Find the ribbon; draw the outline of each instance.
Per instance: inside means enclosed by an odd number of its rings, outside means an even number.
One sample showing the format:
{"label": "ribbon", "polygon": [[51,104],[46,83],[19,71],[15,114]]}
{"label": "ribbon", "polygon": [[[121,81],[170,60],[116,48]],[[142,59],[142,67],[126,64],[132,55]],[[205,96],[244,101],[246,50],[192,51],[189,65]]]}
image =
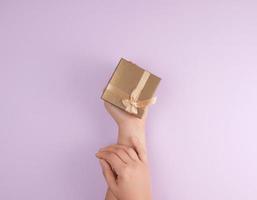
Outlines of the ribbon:
{"label": "ribbon", "polygon": [[124,97],[124,99],[122,99],[122,103],[125,107],[125,110],[130,113],[133,114],[137,114],[138,112],[138,108],[143,108],[151,104],[154,104],[156,101],[156,97],[153,97],[149,99],[142,100],[138,100],[139,97],[147,81],[150,76],[150,74],[148,71],[144,71],[144,72],[136,87],[133,90],[130,95],[130,96],[118,88],[110,84],[106,88],[116,94]]}

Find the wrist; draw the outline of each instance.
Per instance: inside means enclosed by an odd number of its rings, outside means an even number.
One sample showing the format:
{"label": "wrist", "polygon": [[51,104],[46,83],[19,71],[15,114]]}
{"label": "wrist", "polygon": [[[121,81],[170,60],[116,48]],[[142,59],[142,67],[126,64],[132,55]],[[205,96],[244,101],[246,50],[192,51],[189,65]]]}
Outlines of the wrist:
{"label": "wrist", "polygon": [[130,146],[131,144],[131,137],[137,137],[141,143],[145,146],[145,125],[142,123],[125,123],[123,124],[119,124],[118,129],[118,144],[121,144]]}
{"label": "wrist", "polygon": [[145,130],[145,123],[140,121],[141,122],[134,121],[130,121],[132,122],[127,122],[119,123],[118,126],[119,130],[130,131],[134,131],[139,132],[137,131],[144,132]]}

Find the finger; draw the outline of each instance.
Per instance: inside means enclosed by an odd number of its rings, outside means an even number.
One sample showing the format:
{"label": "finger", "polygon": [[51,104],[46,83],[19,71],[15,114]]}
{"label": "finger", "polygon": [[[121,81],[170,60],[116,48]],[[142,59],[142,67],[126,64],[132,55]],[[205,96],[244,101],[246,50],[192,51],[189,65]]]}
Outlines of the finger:
{"label": "finger", "polygon": [[112,104],[108,103],[109,102],[104,101],[104,105],[107,111],[110,111],[111,107],[112,109]]}
{"label": "finger", "polygon": [[120,113],[122,112],[120,111],[124,112],[123,111],[115,106],[108,102],[104,101],[104,106],[106,109],[111,115],[116,114],[116,115]]}
{"label": "finger", "polygon": [[121,170],[125,167],[126,164],[115,154],[110,152],[99,151],[96,155],[99,159],[103,159],[109,163],[116,173],[117,174],[119,175]]}
{"label": "finger", "polygon": [[144,112],[142,118],[144,121],[145,121],[148,115],[148,110],[149,110],[148,106],[144,108]]}
{"label": "finger", "polygon": [[104,151],[114,153],[125,163],[127,164],[128,163],[132,161],[132,160],[126,151],[126,147],[125,147],[121,145],[111,145],[105,148],[99,150],[101,151]]}
{"label": "finger", "polygon": [[147,156],[144,145],[139,141],[137,137],[132,137],[131,139],[133,147],[134,147],[137,153],[140,160],[144,162],[148,161],[147,160]]}
{"label": "finger", "polygon": [[129,147],[128,146],[127,151],[130,156],[134,161],[138,161],[139,159],[139,158],[136,151],[131,147]]}
{"label": "finger", "polygon": [[99,161],[101,166],[104,177],[107,183],[107,184],[111,190],[115,190],[117,185],[116,183],[115,176],[115,175],[112,170],[109,164],[104,160],[100,159]]}
{"label": "finger", "polygon": [[130,159],[131,159],[135,161],[139,160],[138,156],[134,149],[125,145],[115,144],[116,145],[111,145],[107,147],[100,149],[100,151],[105,151],[105,149],[108,149],[110,147],[120,148],[124,150],[126,152]]}

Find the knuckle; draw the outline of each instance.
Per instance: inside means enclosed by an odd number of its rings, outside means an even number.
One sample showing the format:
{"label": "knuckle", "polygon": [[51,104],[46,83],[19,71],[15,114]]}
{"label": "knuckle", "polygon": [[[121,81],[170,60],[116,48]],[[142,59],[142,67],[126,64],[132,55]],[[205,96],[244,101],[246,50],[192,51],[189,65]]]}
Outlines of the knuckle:
{"label": "knuckle", "polygon": [[129,147],[128,148],[128,152],[130,153],[134,153],[135,152],[133,148]]}
{"label": "knuckle", "polygon": [[127,150],[131,147],[126,146],[122,146],[123,150]]}
{"label": "knuckle", "polygon": [[114,153],[110,153],[112,152],[108,153],[108,154],[109,157],[112,161],[115,157]]}
{"label": "knuckle", "polygon": [[105,152],[105,158],[108,160],[112,159],[112,153],[110,152]]}
{"label": "knuckle", "polygon": [[122,149],[118,149],[117,148],[116,153],[120,155],[121,153],[122,155],[123,151]]}
{"label": "knuckle", "polygon": [[131,175],[131,170],[129,166],[124,166],[121,171],[121,176],[124,178],[129,178]]}

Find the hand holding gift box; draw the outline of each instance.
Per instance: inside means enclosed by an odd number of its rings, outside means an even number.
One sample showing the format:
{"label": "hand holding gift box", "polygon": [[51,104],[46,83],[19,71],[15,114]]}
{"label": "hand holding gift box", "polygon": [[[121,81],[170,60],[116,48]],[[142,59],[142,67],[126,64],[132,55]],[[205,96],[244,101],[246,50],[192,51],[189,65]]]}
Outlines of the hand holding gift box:
{"label": "hand holding gift box", "polygon": [[137,117],[142,118],[145,111],[145,108],[151,104],[154,104],[157,98],[153,96],[156,89],[161,79],[160,78],[141,68],[135,64],[126,60],[122,57],[117,66],[102,95],[102,99]]}

